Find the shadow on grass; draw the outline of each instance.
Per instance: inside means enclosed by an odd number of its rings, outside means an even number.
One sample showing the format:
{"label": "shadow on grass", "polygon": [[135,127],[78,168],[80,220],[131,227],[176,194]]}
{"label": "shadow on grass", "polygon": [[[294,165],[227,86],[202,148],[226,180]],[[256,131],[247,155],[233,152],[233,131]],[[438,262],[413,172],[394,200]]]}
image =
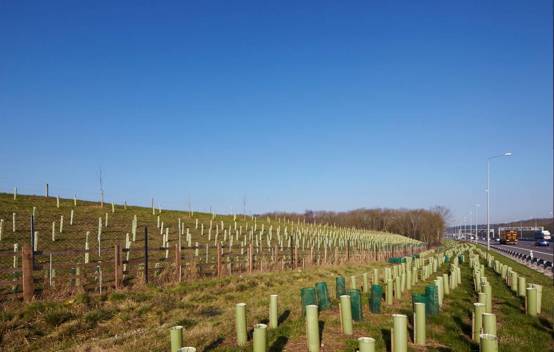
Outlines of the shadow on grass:
{"label": "shadow on grass", "polygon": [[204,348],[203,352],[209,352],[214,350],[222,344],[224,340],[224,338],[220,337],[213,341],[207,346]]}
{"label": "shadow on grass", "polygon": [[554,330],[553,324],[548,320],[544,318],[540,317],[539,316],[539,321],[541,325],[549,331],[552,332],[554,332],[553,330]]}
{"label": "shadow on grass", "polygon": [[454,321],[462,331],[463,332],[465,337],[467,337],[471,338],[472,336],[472,326],[462,321],[462,319],[458,316],[453,316],[453,319]]}
{"label": "shadow on grass", "polygon": [[283,351],[288,341],[288,337],[284,336],[279,336],[268,349],[269,352],[279,352]]}
{"label": "shadow on grass", "polygon": [[278,325],[280,325],[287,320],[290,314],[290,310],[285,310],[278,318]]}
{"label": "shadow on grass", "polygon": [[382,336],[385,343],[386,349],[388,351],[392,350],[391,337],[391,331],[388,329],[381,329]]}

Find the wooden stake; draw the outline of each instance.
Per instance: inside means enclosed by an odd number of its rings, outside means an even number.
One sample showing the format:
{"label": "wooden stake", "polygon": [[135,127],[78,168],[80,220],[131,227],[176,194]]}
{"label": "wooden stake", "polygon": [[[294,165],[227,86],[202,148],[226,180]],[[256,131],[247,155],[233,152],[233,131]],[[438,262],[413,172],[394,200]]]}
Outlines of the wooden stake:
{"label": "wooden stake", "polygon": [[25,302],[29,302],[32,300],[34,293],[34,287],[32,273],[33,268],[32,267],[32,249],[29,244],[24,244],[22,250],[22,269],[23,273],[22,278],[23,293],[23,297]]}

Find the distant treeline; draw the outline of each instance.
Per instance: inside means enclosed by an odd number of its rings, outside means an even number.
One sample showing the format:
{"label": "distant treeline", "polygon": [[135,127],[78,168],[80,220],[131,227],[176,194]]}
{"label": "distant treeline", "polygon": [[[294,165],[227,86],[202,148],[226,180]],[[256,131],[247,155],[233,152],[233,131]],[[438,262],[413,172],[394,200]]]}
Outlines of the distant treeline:
{"label": "distant treeline", "polygon": [[399,234],[425,242],[431,245],[439,244],[445,231],[449,215],[449,210],[443,207],[436,207],[429,210],[421,209],[410,210],[404,209],[358,209],[350,211],[341,212],[323,211],[315,211],[307,210],[302,214],[296,213],[275,212],[263,215],[278,218],[284,218],[304,221],[312,223],[331,224],[343,226],[375,230],[389,232]]}

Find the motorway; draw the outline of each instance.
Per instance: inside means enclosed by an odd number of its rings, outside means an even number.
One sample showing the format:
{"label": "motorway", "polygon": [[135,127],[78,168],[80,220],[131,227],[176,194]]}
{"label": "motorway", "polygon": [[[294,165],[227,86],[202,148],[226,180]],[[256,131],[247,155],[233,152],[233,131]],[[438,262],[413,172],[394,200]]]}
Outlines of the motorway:
{"label": "motorway", "polygon": [[[534,245],[535,241],[519,241],[517,245],[501,245],[491,239],[491,247],[502,248],[513,250],[526,255],[530,255],[530,251],[533,251],[533,257],[539,258],[547,261],[554,262],[554,256],[553,252],[554,248],[554,243],[551,242],[549,247],[539,247]],[[478,242],[486,246],[486,241],[480,240]]]}

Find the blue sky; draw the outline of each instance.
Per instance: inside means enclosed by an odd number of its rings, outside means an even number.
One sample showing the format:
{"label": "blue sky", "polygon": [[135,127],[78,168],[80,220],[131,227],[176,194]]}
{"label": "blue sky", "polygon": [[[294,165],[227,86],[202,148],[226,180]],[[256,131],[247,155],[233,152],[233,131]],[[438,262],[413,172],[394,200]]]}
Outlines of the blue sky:
{"label": "blue sky", "polygon": [[17,186],[22,193],[40,193],[48,181],[54,194],[95,199],[98,192],[98,168],[103,168],[106,199],[148,205],[152,196],[167,208],[187,208],[189,197],[195,209],[223,212],[241,211],[245,196],[248,212],[315,209],[344,210],[362,207],[427,208],[439,204],[451,208],[458,222],[480,203],[480,222],[485,220],[486,157],[511,150],[514,157],[494,160],[492,170],[492,221],[548,216],[552,209],[552,1],[479,1],[311,2],[144,2],[49,2],[5,1],[0,3],[0,152],[0,188],[6,192]]}

